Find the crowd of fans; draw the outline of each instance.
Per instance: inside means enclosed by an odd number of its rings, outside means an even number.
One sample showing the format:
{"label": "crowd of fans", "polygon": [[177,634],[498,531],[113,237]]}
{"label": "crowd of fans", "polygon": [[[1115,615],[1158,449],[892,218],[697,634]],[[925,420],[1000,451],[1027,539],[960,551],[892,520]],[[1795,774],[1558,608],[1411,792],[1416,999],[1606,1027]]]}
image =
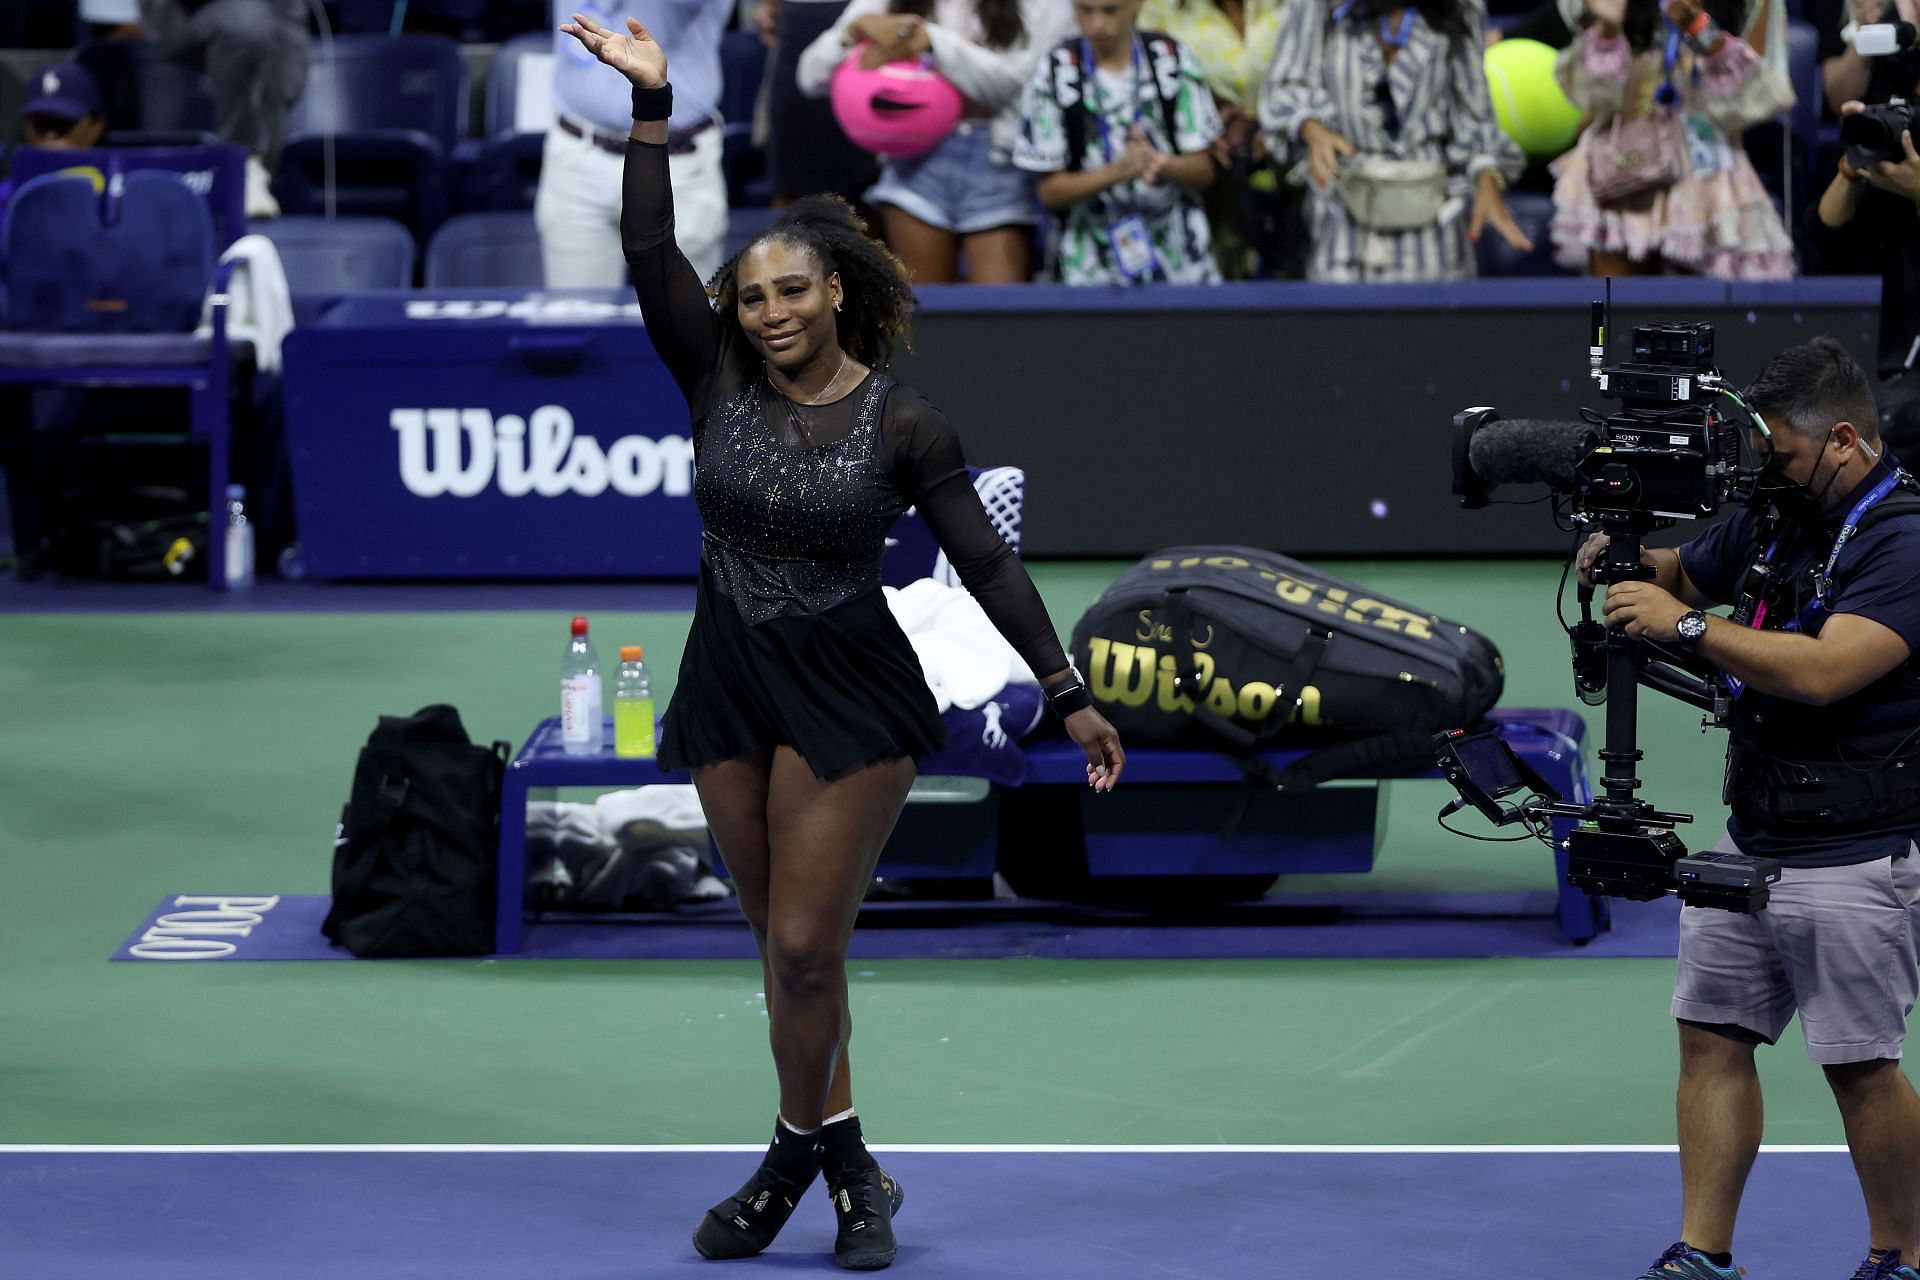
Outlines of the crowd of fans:
{"label": "crowd of fans", "polygon": [[[1746,154],[1745,134],[1795,108],[1787,70],[1787,0],[1544,0],[1535,11],[1490,17],[1481,0],[739,0],[550,0],[555,26],[577,8],[602,21],[631,11],[671,43],[677,86],[673,175],[683,246],[703,273],[719,266],[728,205],[719,140],[720,44],[731,24],[754,27],[769,47],[758,120],[773,204],[825,190],[863,207],[917,280],[1125,285],[1272,278],[1341,282],[1449,281],[1477,275],[1477,247],[1487,239],[1565,270],[1601,274],[1697,274],[1732,280],[1784,279],[1799,270],[1870,270],[1889,276],[1889,362],[1904,338],[1920,157],[1861,166],[1823,155],[1816,182],[1787,208],[1774,163],[1764,174]],[[143,38],[202,73],[221,139],[248,147],[248,215],[274,214],[267,178],[306,73],[305,0],[77,0],[101,47]],[[551,120],[535,210],[551,284],[617,283],[618,175],[625,134],[622,88],[556,42]],[[1849,40],[1858,25],[1920,18],[1920,0],[1802,0],[1819,31],[1826,112],[1832,118],[1920,90],[1920,53],[1864,58]],[[844,126],[843,70],[904,68],[939,84],[955,106],[937,132],[857,146]],[[19,129],[29,145],[69,145],[98,137],[103,92],[84,65],[42,71]],[[1484,52],[1503,39],[1551,46],[1551,83],[1499,84],[1506,112],[1496,113]],[[1545,109],[1548,95],[1579,122],[1550,152],[1516,142],[1515,119]],[[1515,219],[1514,190],[1552,196],[1551,225]]]}

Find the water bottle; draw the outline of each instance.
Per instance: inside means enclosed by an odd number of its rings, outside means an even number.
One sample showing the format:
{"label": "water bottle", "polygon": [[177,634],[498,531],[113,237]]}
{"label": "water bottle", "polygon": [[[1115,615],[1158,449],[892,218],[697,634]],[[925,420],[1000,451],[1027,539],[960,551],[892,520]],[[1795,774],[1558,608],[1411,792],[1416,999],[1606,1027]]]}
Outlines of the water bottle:
{"label": "water bottle", "polygon": [[599,658],[589,637],[587,619],[576,615],[571,622],[571,639],[562,670],[562,704],[561,725],[563,750],[569,755],[595,755],[600,753],[604,744],[601,671]]}
{"label": "water bottle", "polygon": [[642,646],[622,646],[616,686],[616,702],[614,715],[615,751],[617,756],[628,758],[652,758],[656,752],[654,703],[652,695],[650,672],[642,660]]}
{"label": "water bottle", "polygon": [[244,589],[252,586],[254,578],[254,532],[245,510],[245,491],[243,485],[231,484],[226,489],[226,519],[224,535],[224,566],[225,584],[228,589]]}

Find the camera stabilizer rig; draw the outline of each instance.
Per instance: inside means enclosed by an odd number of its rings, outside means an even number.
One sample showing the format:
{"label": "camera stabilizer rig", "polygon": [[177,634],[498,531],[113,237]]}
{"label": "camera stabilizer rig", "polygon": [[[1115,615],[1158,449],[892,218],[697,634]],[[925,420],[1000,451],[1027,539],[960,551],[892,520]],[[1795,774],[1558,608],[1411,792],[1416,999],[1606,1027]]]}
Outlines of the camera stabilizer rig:
{"label": "camera stabilizer rig", "polygon": [[[1590,373],[1604,396],[1622,401],[1620,411],[1579,424],[1501,422],[1492,408],[1469,409],[1455,417],[1454,488],[1466,507],[1484,506],[1493,485],[1505,480],[1544,481],[1566,500],[1570,519],[1580,538],[1597,531],[1609,535],[1606,554],[1592,574],[1597,583],[1651,579],[1655,570],[1640,559],[1645,535],[1680,520],[1710,516],[1728,501],[1750,499],[1760,468],[1741,468],[1742,427],[1766,428],[1713,367],[1713,328],[1706,324],[1636,326],[1631,361],[1609,366],[1605,358],[1608,307],[1595,303],[1589,345]],[[1470,804],[1498,826],[1523,822],[1530,833],[1548,841],[1547,823],[1556,818],[1578,822],[1567,838],[1568,882],[1592,893],[1646,901],[1674,891],[1685,903],[1742,912],[1762,910],[1779,872],[1778,862],[1731,853],[1689,854],[1673,829],[1693,815],[1657,809],[1638,796],[1637,686],[1643,684],[1706,710],[1720,724],[1731,702],[1718,674],[1674,651],[1649,659],[1646,644],[1593,619],[1591,587],[1580,587],[1581,623],[1570,628],[1576,689],[1588,704],[1606,704],[1602,794],[1586,804],[1571,803],[1548,787],[1491,729],[1455,730],[1436,737],[1438,764],[1461,798],[1441,811],[1441,819]],[[1741,407],[1743,421],[1728,419],[1718,409],[1723,398]],[[1531,794],[1515,806],[1503,799],[1524,790]]]}

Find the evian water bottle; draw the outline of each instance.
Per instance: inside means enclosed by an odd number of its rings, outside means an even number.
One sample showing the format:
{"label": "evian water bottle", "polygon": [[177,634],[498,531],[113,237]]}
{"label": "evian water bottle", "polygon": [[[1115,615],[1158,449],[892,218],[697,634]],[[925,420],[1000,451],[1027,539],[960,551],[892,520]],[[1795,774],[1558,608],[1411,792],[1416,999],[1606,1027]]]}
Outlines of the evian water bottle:
{"label": "evian water bottle", "polygon": [[601,753],[604,739],[600,661],[589,637],[587,618],[578,616],[572,619],[571,638],[562,670],[561,732],[563,749],[567,754],[588,755]]}

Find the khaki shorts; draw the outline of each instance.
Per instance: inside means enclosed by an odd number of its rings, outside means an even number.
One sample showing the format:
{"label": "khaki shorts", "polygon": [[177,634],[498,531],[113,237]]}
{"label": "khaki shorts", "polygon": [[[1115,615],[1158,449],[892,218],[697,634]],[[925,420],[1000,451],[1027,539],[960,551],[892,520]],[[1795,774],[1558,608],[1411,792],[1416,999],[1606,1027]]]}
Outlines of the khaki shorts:
{"label": "khaki shorts", "polygon": [[[1908,1016],[1920,991],[1920,845],[1903,857],[1849,866],[1795,869],[1788,861],[1764,911],[1751,915],[1691,906],[1683,909],[1672,1016],[1685,1021],[1741,1027],[1773,1044],[1799,1011],[1811,1060],[1826,1065],[1901,1058]],[[1715,850],[1738,852],[1730,837],[1723,835]]]}

